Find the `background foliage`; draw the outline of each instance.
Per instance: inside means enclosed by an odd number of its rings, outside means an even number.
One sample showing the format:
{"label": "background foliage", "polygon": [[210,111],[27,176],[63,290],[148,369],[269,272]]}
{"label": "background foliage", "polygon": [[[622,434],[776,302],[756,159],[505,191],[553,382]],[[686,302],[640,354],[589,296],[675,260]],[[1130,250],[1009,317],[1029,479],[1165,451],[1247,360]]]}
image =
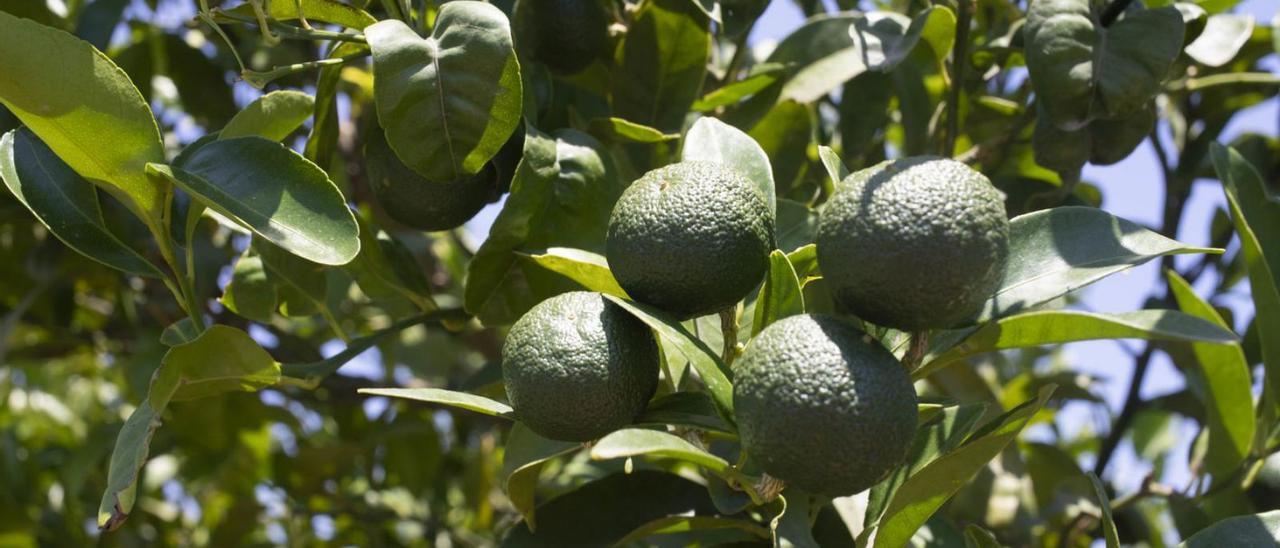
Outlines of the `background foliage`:
{"label": "background foliage", "polygon": [[[536,53],[539,2],[338,1],[10,0],[0,5],[0,175],[11,192],[0,195],[0,545],[337,543],[367,545],[769,544],[1082,545],[1091,543],[1257,543],[1280,518],[1280,467],[1266,464],[1276,448],[1280,377],[1280,148],[1274,130],[1215,144],[1241,111],[1276,97],[1277,28],[1233,12],[1234,0],[1178,2],[1151,29],[1123,29],[1171,2],[1134,3],[1117,24],[1093,27],[1087,54],[1156,59],[1145,78],[1130,71],[1044,85],[1035,72],[1025,1],[796,3],[810,20],[773,45],[748,41],[769,3],[757,0],[602,1],[609,25],[600,52],[572,73]],[[811,244],[817,213],[837,178],[886,158],[929,153],[954,156],[981,170],[1004,192],[1013,227],[1011,268],[1004,286],[973,325],[937,332],[914,377],[923,400],[920,431],[907,463],[868,494],[831,501],[790,490],[774,501],[755,498],[753,471],[738,462],[719,319],[680,323],[623,297],[601,256],[612,201],[640,173],[681,158],[728,162],[764,184],[775,199],[779,243],[763,286],[740,307],[740,341],[786,314],[831,310]],[[611,295],[662,335],[665,385],[638,424],[586,447],[543,439],[508,418],[498,361],[504,327],[546,296],[582,286]],[[494,169],[504,197],[462,229],[425,233],[392,221],[372,198],[365,144],[380,131],[404,166],[433,181]],[[1161,203],[1161,219],[1147,227],[1098,210],[1108,199],[1081,165],[1119,160],[1146,138],[1158,157],[1159,194],[1122,197]],[[1140,311],[1088,311],[1070,291],[1149,260],[1164,273]],[[1108,407],[1086,355],[1061,352],[1062,342],[1127,338],[1134,374],[1119,410]],[[1197,179],[1227,198],[1203,237],[1180,230]],[[1183,382],[1155,396],[1142,389],[1148,370],[1166,356]],[[1130,448],[1151,475],[1138,483],[1110,467],[1118,447]],[[887,347],[905,352],[906,334],[878,330]],[[466,55],[433,57],[464,42]]]}

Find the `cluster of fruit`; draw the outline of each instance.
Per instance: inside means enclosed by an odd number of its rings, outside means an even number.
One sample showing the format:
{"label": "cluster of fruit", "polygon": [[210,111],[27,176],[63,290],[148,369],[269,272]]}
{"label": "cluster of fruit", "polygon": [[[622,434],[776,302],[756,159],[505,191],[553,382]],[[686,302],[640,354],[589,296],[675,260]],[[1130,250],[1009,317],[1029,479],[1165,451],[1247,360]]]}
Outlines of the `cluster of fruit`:
{"label": "cluster of fruit", "polygon": [[[1008,225],[1002,197],[986,178],[962,163],[933,156],[889,161],[848,176],[821,213],[817,243],[818,263],[840,309],[865,321],[912,332],[954,326],[973,316],[1001,282],[1008,253]],[[912,441],[917,421],[917,399],[908,371],[888,349],[849,318],[806,314],[779,320],[758,333],[734,367],[733,409],[743,449],[767,474],[809,491],[835,496],[855,493],[874,485],[901,462]],[[775,248],[773,215],[759,187],[726,165],[684,161],[651,171],[630,185],[615,205],[608,227],[606,248],[611,270],[631,298],[661,308],[682,320],[733,308],[759,285],[769,266],[768,254]],[[517,418],[542,436],[565,441],[590,441],[633,422],[657,389],[661,355],[653,332],[640,320],[595,292],[571,292],[542,301],[512,326],[503,349],[503,375],[508,396]]]}

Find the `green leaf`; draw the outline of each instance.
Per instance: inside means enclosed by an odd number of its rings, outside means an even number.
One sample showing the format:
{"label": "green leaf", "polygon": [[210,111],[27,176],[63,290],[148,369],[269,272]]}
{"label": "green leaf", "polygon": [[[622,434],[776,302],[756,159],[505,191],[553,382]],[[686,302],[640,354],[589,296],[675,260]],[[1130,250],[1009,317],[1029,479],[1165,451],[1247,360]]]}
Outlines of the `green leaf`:
{"label": "green leaf", "polygon": [[536,506],[535,490],[539,472],[547,461],[576,450],[582,446],[576,443],[551,440],[541,437],[518,421],[509,432],[504,448],[502,469],[503,489],[512,504],[522,516],[530,530],[536,530],[535,510]]}
{"label": "green leaf", "polygon": [[789,67],[791,75],[782,88],[780,99],[807,103],[812,102],[832,91],[848,80],[866,71],[889,72],[905,59],[923,38],[934,51],[934,58],[941,59],[949,53],[956,23],[954,13],[943,7],[933,7],[922,11],[913,19],[892,12],[845,12],[815,17],[784,39],[766,59],[766,63],[780,63]]}
{"label": "green leaf", "polygon": [[643,143],[658,143],[678,139],[680,134],[672,133],[668,134],[654,128],[616,117],[594,118],[589,123],[590,132],[599,138],[616,142]]}
{"label": "green leaf", "polygon": [[688,130],[682,150],[681,161],[705,161],[723,164],[739,172],[755,184],[768,203],[773,214],[777,217],[777,202],[775,184],[769,158],[757,142],[744,132],[715,118],[705,117],[700,119]]}
{"label": "green leaf", "polygon": [[661,337],[680,351],[701,378],[722,417],[731,424],[733,420],[732,386],[730,381],[731,373],[728,368],[714,352],[702,341],[688,332],[681,323],[665,312],[647,305],[628,301],[615,297],[606,295],[606,298],[624,308],[655,330]]}
{"label": "green leaf", "polygon": [[1256,310],[1255,320],[1265,368],[1264,378],[1267,388],[1274,394],[1280,394],[1280,205],[1270,193],[1255,169],[1235,150],[1213,143],[1210,148],[1215,171],[1223,183],[1233,223],[1241,241],[1241,252],[1248,271],[1251,291]]}
{"label": "green leaf", "polygon": [[[271,19],[282,21],[299,19],[299,9],[307,20],[339,25],[353,29],[360,30],[375,23],[377,19],[363,10],[336,0],[265,0],[263,4],[264,10]],[[241,17],[256,17],[249,1],[226,11]],[[215,9],[215,18],[220,22],[232,23],[236,21],[226,17],[218,17]]]}
{"label": "green leaf", "polygon": [[696,465],[725,478],[736,476],[736,472],[727,461],[706,451],[675,435],[662,431],[633,428],[629,428],[610,433],[592,445],[591,458],[598,460],[605,460],[643,456],[680,460]]}
{"label": "green leaf", "polygon": [[1199,36],[1185,48],[1186,54],[1199,63],[1211,67],[1222,67],[1232,60],[1249,40],[1252,35],[1254,24],[1254,16],[1228,13],[1221,13],[1208,17]]}
{"label": "green leaf", "polygon": [[804,313],[805,309],[801,285],[796,272],[785,253],[775,249],[770,255],[770,269],[755,304],[755,315],[752,325],[752,337],[756,335],[771,323],[789,316]]}
{"label": "green leaf", "polygon": [[819,217],[818,213],[803,203],[781,198],[778,202],[778,210],[776,226],[776,234],[777,248],[786,253],[792,253],[807,245],[814,243]]}
{"label": "green leaf", "polygon": [[524,524],[511,529],[499,546],[509,547],[611,546],[639,527],[658,519],[671,516],[716,515],[715,509],[704,486],[676,475],[652,470],[637,470],[630,474],[616,474],[591,482],[540,505],[537,509],[538,520],[536,533]]}
{"label": "green leaf", "polygon": [[816,244],[811,243],[800,247],[787,254],[787,258],[789,262],[793,267],[800,281],[802,286],[811,279],[819,276],[819,271],[816,252]]}
{"label": "green leaf", "polygon": [[835,185],[838,184],[851,174],[848,169],[835,151],[826,145],[821,145],[819,148],[819,156],[823,165],[827,172],[830,181],[829,188],[833,190]]}
{"label": "green leaf", "polygon": [[164,191],[144,175],[146,163],[165,161],[158,128],[148,105],[123,71],[92,46],[64,32],[0,12],[0,64],[0,101],[59,157],[79,175],[113,193],[152,227],[163,217]]}
{"label": "green leaf", "polygon": [[[1225,480],[1241,466],[1252,447],[1255,425],[1250,368],[1240,344],[1217,344],[1195,343],[1190,345],[1196,359],[1180,361],[1189,378],[1187,384],[1204,405],[1208,435],[1208,446],[1204,472],[1211,475],[1215,484]],[[1213,306],[1201,299],[1184,279],[1171,270],[1167,274],[1170,290],[1184,312],[1226,330],[1230,328]]]}
{"label": "green leaf", "polygon": [[246,250],[235,263],[230,280],[224,288],[220,303],[232,312],[244,318],[262,323],[269,323],[274,316],[279,300],[276,284],[269,278],[262,260],[256,253]]}
{"label": "green leaf", "polygon": [[1101,510],[1102,518],[1101,526],[1103,527],[1106,548],[1120,548],[1119,536],[1116,527],[1112,514],[1110,501],[1104,488],[1100,480],[1094,473],[1090,472],[1087,476],[1093,487],[1095,498]]}
{"label": "green leaf", "polygon": [[361,248],[356,258],[343,267],[352,276],[363,292],[376,301],[391,303],[406,300],[412,303],[420,310],[429,311],[436,309],[437,305],[431,295],[430,286],[422,268],[409,250],[398,240],[386,232],[376,229],[360,216],[356,216],[360,231]]}
{"label": "green leaf", "polygon": [[705,76],[711,41],[708,18],[687,0],[644,0],[635,13],[620,51],[619,63],[613,75],[612,104],[615,116],[668,133],[679,133],[688,111],[699,96]]}
{"label": "green leaf", "polygon": [[274,141],[281,141],[304,123],[312,114],[315,100],[312,96],[298,91],[282,90],[265,94],[237,113],[218,134],[218,139],[229,139],[239,137],[257,136]]}
{"label": "green leaf", "polygon": [[637,426],[650,426],[669,425],[731,434],[732,431],[718,414],[714,403],[706,393],[700,391],[696,392],[674,392],[660,396],[651,401],[646,409],[633,423]]}
{"label": "green leaf", "polygon": [[707,112],[722,107],[734,104],[767,88],[783,76],[785,66],[777,64],[754,66],[751,74],[744,79],[727,84],[708,93],[693,103],[691,109],[700,112]]}
{"label": "green leaf", "polygon": [[1178,548],[1218,548],[1236,546],[1273,546],[1280,542],[1280,510],[1275,510],[1270,512],[1227,518],[1201,530],[1180,544]]}
{"label": "green leaf", "polygon": [[124,523],[132,509],[136,500],[136,485],[139,473],[147,458],[152,437],[161,424],[160,417],[163,407],[156,409],[148,400],[144,400],[130,415],[118,434],[110,461],[107,480],[107,487],[98,510],[97,523],[100,529],[106,531],[114,530]]}
{"label": "green leaf", "polygon": [[283,375],[301,380],[304,387],[313,389],[326,377],[334,373],[348,362],[374,346],[385,337],[397,333],[409,327],[436,322],[448,325],[466,321],[470,318],[459,308],[435,310],[429,313],[400,320],[387,327],[364,336],[351,340],[343,350],[323,360],[307,363],[288,363],[281,366]]}
{"label": "green leaf", "polygon": [[389,145],[404,163],[430,181],[447,182],[476,174],[496,154],[520,122],[522,95],[520,69],[513,48],[509,21],[499,8],[483,2],[464,0],[441,5],[431,36],[422,39],[407,24],[391,18],[364,29],[373,57],[374,99]]}
{"label": "green leaf", "polygon": [[[314,118],[311,131],[308,136],[304,152],[305,157],[325,169],[331,168],[333,164],[333,152],[338,147],[339,129],[339,116],[337,104],[338,90],[343,68],[342,64],[323,66],[317,79],[314,106]],[[330,52],[328,59],[338,59],[368,50],[367,45],[349,42],[339,45]]]}
{"label": "green leaf", "polygon": [[510,419],[514,417],[512,408],[508,405],[485,397],[467,393],[434,388],[390,389],[359,389],[358,393],[373,396],[383,396],[446,405],[497,417]]}
{"label": "green leaf", "polygon": [[620,287],[611,272],[604,256],[578,249],[554,247],[539,253],[519,253],[520,256],[548,270],[565,276],[588,290],[616,296],[622,298],[627,298],[625,291]]}
{"label": "green leaf", "polygon": [[27,128],[19,128],[0,136],[0,177],[9,189],[28,210],[60,240],[79,253],[113,268],[136,275],[158,278],[166,277],[156,266],[119,238],[108,228],[102,214],[96,187],[76,174]]}
{"label": "green leaf", "polygon": [[874,547],[895,547],[904,545],[933,514],[943,504],[1015,439],[1030,420],[1043,407],[1055,388],[1051,385],[1041,389],[1037,398],[1020,405],[989,423],[963,445],[926,465],[913,475],[897,490],[876,527],[874,535]]}
{"label": "green leaf", "polygon": [[969,524],[965,529],[965,544],[966,548],[1001,548],[999,541],[991,532],[977,525]]}
{"label": "green leaf", "polygon": [[359,251],[360,243],[356,221],[336,186],[320,168],[281,144],[258,137],[242,137],[211,142],[201,147],[179,168],[153,164],[146,166],[149,172],[158,173],[176,183],[207,206],[236,221],[265,239],[298,256],[321,264],[340,265],[351,261]]}
{"label": "green leaf", "polygon": [[1009,261],[1002,286],[989,300],[974,321],[979,322],[1001,317],[1036,307],[1112,274],[1128,269],[1160,256],[1197,253],[1222,253],[1219,249],[1193,247],[1161,235],[1097,209],[1086,207],[1059,207],[1030,213],[1014,218],[1010,225]]}
{"label": "green leaf", "polygon": [[511,190],[486,239],[467,266],[464,306],[487,325],[510,324],[538,302],[550,296],[578,288],[570,280],[531,261],[520,259],[519,251],[560,247],[573,248],[595,253],[604,253],[604,235],[612,208],[626,184],[618,178],[608,155],[594,138],[575,130],[559,130],[553,138],[527,125],[524,153],[512,181]]}
{"label": "green leaf", "polygon": [[1021,313],[985,323],[979,327],[942,333],[937,339],[945,345],[962,336],[963,340],[932,358],[926,358],[925,365],[912,374],[914,378],[924,378],[951,363],[972,356],[1004,349],[1023,348],[1087,340],[1108,339],[1134,339],[1202,343],[1217,345],[1226,345],[1238,342],[1238,338],[1232,331],[1210,321],[1193,315],[1171,310],[1143,310],[1126,313],[1109,314],[1070,310],[1047,310]]}
{"label": "green leaf", "polygon": [[[661,534],[664,541],[674,536],[677,542],[686,541],[686,545],[694,544],[701,545],[698,541],[707,540],[701,536],[675,536],[684,533],[702,533],[714,539],[709,545],[731,544],[737,542],[749,542],[753,540],[766,540],[770,538],[770,531],[750,521],[729,518],[705,516],[668,516],[653,521],[639,527],[614,544],[616,546],[646,545],[645,540]],[[723,536],[715,533],[744,533]]]}
{"label": "green leaf", "polygon": [[193,320],[188,317],[177,321],[165,328],[160,337],[160,342],[166,346],[173,347],[191,342],[198,338],[201,333],[200,328],[195,325]]}

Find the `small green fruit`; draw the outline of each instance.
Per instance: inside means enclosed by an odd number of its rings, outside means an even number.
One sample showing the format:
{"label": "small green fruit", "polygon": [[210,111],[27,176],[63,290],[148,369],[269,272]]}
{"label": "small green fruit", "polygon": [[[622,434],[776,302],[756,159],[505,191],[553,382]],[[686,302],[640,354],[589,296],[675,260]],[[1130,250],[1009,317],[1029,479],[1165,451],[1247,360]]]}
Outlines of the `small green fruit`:
{"label": "small green fruit", "polygon": [[540,435],[551,439],[577,442],[593,440],[631,423],[644,409],[657,388],[660,356],[654,334],[644,323],[597,293],[569,292],[550,298],[533,307],[511,327],[502,350],[502,370],[507,395],[518,420]]}
{"label": "small green fruit", "polygon": [[961,162],[935,157],[914,157],[885,162],[851,175],[841,183],[821,215],[816,244],[819,264],[837,302],[847,310],[875,324],[911,331],[955,326],[975,314],[1000,285],[1008,257],[1009,226],[1002,197],[986,177]]}
{"label": "small green fruit", "polygon": [[492,163],[487,164],[480,173],[456,182],[438,182],[427,180],[402,163],[387,144],[381,130],[370,130],[365,149],[366,173],[373,196],[389,217],[399,223],[424,231],[446,230],[458,227],[473,217],[487,204],[496,200],[499,196],[497,171]]}
{"label": "small green fruit", "polygon": [[901,463],[913,439],[917,420],[917,399],[907,370],[884,347],[850,322],[830,316],[802,315],[785,318],[766,327],[752,342],[735,368],[733,400],[742,446],[768,474],[808,491],[833,496],[852,495],[876,484]]}
{"label": "small green fruit", "polygon": [[775,248],[774,219],[766,199],[752,182],[732,169],[721,164],[706,162],[681,162],[650,171],[627,188],[615,204],[607,229],[606,254],[612,271],[623,289],[636,300],[657,306],[682,319],[714,313],[734,305],[759,284],[769,266],[768,254]]}

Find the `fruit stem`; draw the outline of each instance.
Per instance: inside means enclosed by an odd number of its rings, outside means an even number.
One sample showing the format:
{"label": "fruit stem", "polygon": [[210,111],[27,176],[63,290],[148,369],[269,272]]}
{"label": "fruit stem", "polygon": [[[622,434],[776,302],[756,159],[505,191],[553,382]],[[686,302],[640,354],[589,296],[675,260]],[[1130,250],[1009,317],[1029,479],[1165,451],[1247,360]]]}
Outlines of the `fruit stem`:
{"label": "fruit stem", "polygon": [[739,324],[736,304],[720,312],[721,327],[722,331],[723,345],[722,360],[726,366],[731,366],[733,362],[740,352],[738,346],[738,338]]}
{"label": "fruit stem", "polygon": [[928,346],[928,331],[921,331],[911,332],[909,347],[903,357],[902,362],[907,369],[909,373],[919,368],[927,352]]}

